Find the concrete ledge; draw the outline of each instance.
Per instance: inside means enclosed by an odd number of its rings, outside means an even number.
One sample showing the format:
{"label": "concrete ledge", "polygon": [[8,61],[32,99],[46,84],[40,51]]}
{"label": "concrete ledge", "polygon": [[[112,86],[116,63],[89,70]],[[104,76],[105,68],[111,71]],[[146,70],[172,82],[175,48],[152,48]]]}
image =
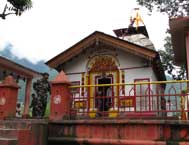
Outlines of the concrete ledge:
{"label": "concrete ledge", "polygon": [[5,140],[8,141],[17,141],[17,138],[0,138],[0,141],[4,140],[3,141]]}
{"label": "concrete ledge", "polygon": [[76,124],[115,124],[113,123],[120,124],[154,124],[159,125],[163,124],[174,125],[189,125],[189,120],[158,120],[142,119],[135,119],[137,120],[133,119],[107,119],[109,120],[103,119],[91,119],[89,120],[69,120],[53,121],[49,121],[49,124],[73,124],[71,125]]}
{"label": "concrete ledge", "polygon": [[103,145],[101,144],[107,145],[105,144],[112,145],[168,145],[166,144],[173,145],[189,145],[189,142],[185,142],[169,141],[159,141],[143,140],[133,140],[117,139],[110,139],[94,138],[80,138],[64,137],[59,138],[55,137],[50,137],[52,138],[48,138],[49,144],[49,145],[53,145],[53,143],[57,143],[59,145],[59,142],[62,145],[65,143],[65,144],[70,143],[86,144],[97,145]]}
{"label": "concrete ledge", "polygon": [[55,142],[68,143],[72,143],[74,142],[82,144],[82,143],[95,144],[99,144],[99,145],[103,144],[107,145],[105,144],[112,145],[166,145],[166,142],[164,141],[159,141],[143,140],[133,140],[117,139],[110,139],[94,138],[79,138],[63,137],[59,138],[53,137],[55,138],[48,138],[49,142],[53,141],[53,143]]}

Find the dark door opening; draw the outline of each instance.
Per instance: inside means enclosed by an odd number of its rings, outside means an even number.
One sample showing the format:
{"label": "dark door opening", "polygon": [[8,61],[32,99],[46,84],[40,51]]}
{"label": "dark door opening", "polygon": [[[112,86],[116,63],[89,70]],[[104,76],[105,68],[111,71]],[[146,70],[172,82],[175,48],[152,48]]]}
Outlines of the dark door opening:
{"label": "dark door opening", "polygon": [[[108,88],[112,87],[110,86],[101,86],[103,87],[98,87],[98,92],[101,92],[102,94],[102,96],[108,96],[107,93]],[[111,84],[111,78],[100,78],[102,79],[98,79],[98,84]]]}
{"label": "dark door opening", "polygon": [[[100,110],[101,114],[102,115],[104,116],[105,114],[101,112],[108,111],[109,109],[112,105],[112,90],[111,88],[113,87],[109,86],[99,86],[98,88],[97,86],[96,92],[97,90],[96,102],[95,100],[96,104],[95,102],[96,109],[97,107],[99,112]],[[97,83],[100,84],[110,84],[112,83],[112,79],[107,77],[103,77],[105,78],[101,78],[97,80]]]}

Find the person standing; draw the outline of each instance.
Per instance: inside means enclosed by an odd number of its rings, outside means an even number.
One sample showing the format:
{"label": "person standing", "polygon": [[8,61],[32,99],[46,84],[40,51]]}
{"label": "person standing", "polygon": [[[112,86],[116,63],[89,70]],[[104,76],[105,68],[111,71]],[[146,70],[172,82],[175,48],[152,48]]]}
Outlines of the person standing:
{"label": "person standing", "polygon": [[98,109],[97,114],[98,118],[100,116],[102,116],[104,108],[103,110],[104,107],[103,104],[103,97],[102,99],[103,95],[102,97],[102,91],[98,91],[96,95],[95,101],[95,105],[97,108]]}
{"label": "person standing", "polygon": [[30,108],[32,108],[32,117],[36,118],[34,117],[40,117],[41,115],[41,110],[39,104],[40,106],[39,102],[40,104],[39,100],[35,94],[30,95],[32,96],[32,100],[31,103]]}
{"label": "person standing", "polygon": [[39,100],[38,105],[37,103],[37,108],[41,109],[41,116],[39,117],[43,117],[45,114],[45,112],[47,104],[48,93],[50,93],[50,85],[48,81],[49,75],[48,73],[43,73],[42,76],[42,78],[38,80],[33,84],[33,88],[35,91],[37,95],[37,97]]}
{"label": "person standing", "polygon": [[106,91],[106,98],[107,96],[106,105],[107,110],[108,110],[112,107],[112,103],[113,97],[112,99],[113,95],[112,88],[113,87],[109,86]]}
{"label": "person standing", "polygon": [[21,104],[19,103],[17,103],[16,108],[16,117],[21,117],[22,116],[21,113]]}

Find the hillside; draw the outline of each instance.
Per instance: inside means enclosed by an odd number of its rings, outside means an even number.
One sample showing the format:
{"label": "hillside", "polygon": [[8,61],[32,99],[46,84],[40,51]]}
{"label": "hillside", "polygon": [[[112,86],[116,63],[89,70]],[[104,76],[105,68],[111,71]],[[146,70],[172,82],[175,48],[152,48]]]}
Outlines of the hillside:
{"label": "hillside", "polygon": [[[0,51],[0,55],[7,58],[11,60],[28,68],[30,68],[34,70],[42,73],[45,72],[49,73],[50,77],[49,75],[49,80],[51,80],[57,75],[57,71],[53,69],[51,69],[44,63],[46,62],[42,60],[35,63],[33,63],[29,60],[26,58],[20,58],[14,55],[11,50],[12,49],[11,45],[7,45],[4,49]],[[19,85],[21,88],[19,90],[18,101],[22,102],[24,101],[25,91],[25,83],[27,83],[22,80],[19,80]],[[33,80],[34,81],[36,81],[37,78]],[[33,90],[32,91],[33,93]]]}

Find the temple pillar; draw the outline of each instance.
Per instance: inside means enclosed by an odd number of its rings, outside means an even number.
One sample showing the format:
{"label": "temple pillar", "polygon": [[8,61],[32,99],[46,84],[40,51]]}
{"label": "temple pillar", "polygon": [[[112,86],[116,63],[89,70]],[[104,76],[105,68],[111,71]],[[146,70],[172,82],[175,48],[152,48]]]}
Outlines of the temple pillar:
{"label": "temple pillar", "polygon": [[15,117],[16,113],[16,106],[18,93],[18,89],[19,87],[16,82],[12,76],[7,76],[9,77],[6,77],[4,81],[0,85],[0,119],[4,119],[10,117]]}
{"label": "temple pillar", "polygon": [[[185,41],[186,45],[186,59],[187,65],[186,63],[187,67],[186,65],[187,73],[187,80],[189,80],[189,31],[187,31],[186,34],[186,41],[185,39],[186,43]],[[188,92],[186,93],[188,93],[187,98],[187,105],[186,103],[187,108],[185,109],[188,109],[189,107],[189,83],[187,83],[187,88]],[[189,111],[187,114],[187,119],[189,119]]]}
{"label": "temple pillar", "polygon": [[187,60],[186,59],[187,63],[187,78],[189,81],[189,31],[187,32],[186,33],[186,58]]}
{"label": "temple pillar", "polygon": [[26,84],[25,95],[24,108],[23,117],[25,118],[29,117],[29,110],[30,100],[31,88],[32,82],[32,78],[27,78]]}
{"label": "temple pillar", "polygon": [[71,100],[70,87],[69,89],[70,83],[67,77],[63,71],[61,71],[51,83],[51,98],[50,111],[50,115],[49,119],[52,120],[59,120],[66,119],[70,117],[71,109]]}

